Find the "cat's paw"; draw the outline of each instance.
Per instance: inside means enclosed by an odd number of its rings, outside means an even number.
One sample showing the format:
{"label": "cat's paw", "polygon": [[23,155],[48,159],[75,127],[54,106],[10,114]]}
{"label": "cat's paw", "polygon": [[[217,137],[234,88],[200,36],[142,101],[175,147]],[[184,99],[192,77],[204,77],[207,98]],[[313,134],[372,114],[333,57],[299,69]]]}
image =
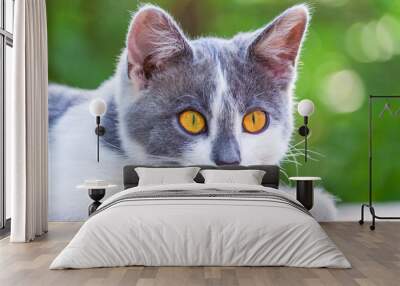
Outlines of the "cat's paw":
{"label": "cat's paw", "polygon": [[321,188],[314,188],[314,206],[310,211],[316,220],[321,222],[326,221],[335,221],[337,217],[337,210],[336,203],[339,199],[330,193]]}
{"label": "cat's paw", "polygon": [[[316,220],[320,222],[329,221],[335,221],[337,217],[337,210],[336,203],[339,199],[333,195],[325,190],[321,188],[314,188],[314,202],[313,207],[310,212]],[[296,192],[295,188],[291,188],[286,186],[279,188],[284,191],[289,193],[295,197],[296,196]]]}

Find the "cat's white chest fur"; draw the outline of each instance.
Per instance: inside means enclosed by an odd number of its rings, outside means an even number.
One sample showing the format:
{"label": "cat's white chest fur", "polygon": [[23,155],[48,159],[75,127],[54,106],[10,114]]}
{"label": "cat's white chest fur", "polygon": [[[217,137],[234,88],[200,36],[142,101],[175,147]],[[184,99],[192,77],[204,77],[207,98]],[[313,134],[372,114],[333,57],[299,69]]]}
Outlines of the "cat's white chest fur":
{"label": "cat's white chest fur", "polygon": [[122,172],[123,166],[128,163],[121,156],[107,148],[100,146],[100,163],[96,162],[97,142],[97,138],[95,132],[95,118],[89,113],[87,101],[77,106],[70,108],[58,121],[51,131],[49,157],[49,219],[54,221],[61,220],[68,220],[70,221],[87,219],[87,208],[92,201],[85,190],[75,188],[86,179],[101,179],[120,186],[121,187],[106,191],[106,197],[122,189]]}

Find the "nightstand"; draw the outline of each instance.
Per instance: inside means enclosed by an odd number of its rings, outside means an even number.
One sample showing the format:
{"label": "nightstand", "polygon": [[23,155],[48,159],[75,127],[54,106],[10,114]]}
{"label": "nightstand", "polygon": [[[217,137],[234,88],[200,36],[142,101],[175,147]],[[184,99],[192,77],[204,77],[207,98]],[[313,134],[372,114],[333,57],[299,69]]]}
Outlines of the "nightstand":
{"label": "nightstand", "polygon": [[77,188],[80,189],[87,189],[89,197],[94,201],[88,208],[88,212],[89,216],[94,212],[97,210],[97,209],[101,204],[100,200],[105,196],[106,189],[111,188],[117,187],[117,185],[108,184],[108,183],[102,180],[86,180],[83,185],[78,185]]}
{"label": "nightstand", "polygon": [[313,182],[321,180],[321,178],[319,177],[290,177],[289,180],[296,181],[296,198],[307,210],[311,210],[313,206],[314,198]]}

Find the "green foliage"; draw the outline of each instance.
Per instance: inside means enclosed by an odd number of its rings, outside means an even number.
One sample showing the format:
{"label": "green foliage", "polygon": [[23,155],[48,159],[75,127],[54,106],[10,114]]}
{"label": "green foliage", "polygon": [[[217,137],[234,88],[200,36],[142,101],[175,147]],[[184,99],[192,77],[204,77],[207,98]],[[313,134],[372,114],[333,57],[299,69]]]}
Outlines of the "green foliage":
{"label": "green foliage", "polygon": [[[296,91],[297,99],[310,98],[315,102],[317,110],[310,120],[312,132],[310,143],[311,149],[324,155],[311,154],[318,162],[312,161],[296,169],[293,163],[287,162],[282,166],[289,175],[317,175],[323,177],[323,186],[344,201],[363,201],[367,200],[368,172],[367,94],[388,95],[399,93],[400,83],[399,78],[400,50],[400,1],[383,0],[377,1],[353,0],[322,0],[309,2],[314,14],[300,60]],[[112,74],[119,54],[124,45],[125,38],[132,12],[136,10],[138,3],[132,0],[47,0],[49,43],[49,80],[83,88],[95,88]],[[161,0],[151,2],[166,9],[181,23],[184,30],[192,37],[207,35],[229,37],[240,31],[253,30],[263,26],[285,9],[299,2],[278,0]],[[374,143],[377,148],[375,166],[376,170],[375,183],[376,199],[381,201],[400,200],[400,190],[396,189],[400,167],[396,157],[400,154],[397,148],[400,137],[400,117],[378,121]],[[296,134],[293,139],[294,144],[302,139]],[[391,103],[396,107],[400,107],[400,101]],[[297,117],[297,126],[301,125],[301,118]],[[303,158],[298,156],[299,163],[303,163]],[[296,146],[301,149],[304,145],[300,144]]]}

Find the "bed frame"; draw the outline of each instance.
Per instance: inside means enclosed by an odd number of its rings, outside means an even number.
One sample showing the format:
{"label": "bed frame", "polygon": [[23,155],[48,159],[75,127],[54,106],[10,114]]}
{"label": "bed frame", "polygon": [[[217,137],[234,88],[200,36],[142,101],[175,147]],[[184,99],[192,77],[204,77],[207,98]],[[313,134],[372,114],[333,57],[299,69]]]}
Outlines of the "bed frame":
{"label": "bed frame", "polygon": [[[251,169],[262,170],[267,171],[262,180],[262,185],[268,187],[278,189],[279,185],[279,167],[272,165],[262,165],[240,166],[216,166],[198,165],[202,169],[210,169],[233,170],[244,170]],[[123,177],[124,189],[135,187],[138,185],[139,179],[138,175],[135,170],[136,167],[143,167],[154,168],[158,167],[161,168],[165,168],[180,167],[178,166],[160,166],[132,165],[128,165],[123,168]],[[200,173],[193,179],[198,183],[204,183],[204,179]]]}

